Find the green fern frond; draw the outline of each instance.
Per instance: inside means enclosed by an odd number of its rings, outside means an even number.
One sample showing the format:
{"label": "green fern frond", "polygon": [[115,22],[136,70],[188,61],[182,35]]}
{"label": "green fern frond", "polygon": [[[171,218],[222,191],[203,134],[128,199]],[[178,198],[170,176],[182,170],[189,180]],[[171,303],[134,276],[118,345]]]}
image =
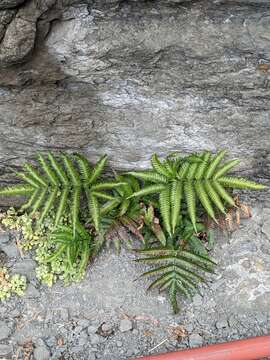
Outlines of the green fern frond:
{"label": "green fern frond", "polygon": [[22,205],[19,211],[21,213],[31,208],[34,204],[36,200],[39,190],[40,189],[36,189],[31,195],[26,203]]}
{"label": "green fern frond", "polygon": [[16,185],[3,188],[0,188],[0,195],[3,196],[25,196],[33,193],[36,189],[36,188],[30,185],[20,184]]}
{"label": "green fern frond", "polygon": [[171,205],[171,221],[172,233],[174,233],[179,220],[181,204],[182,196],[182,182],[178,180],[173,180],[171,190],[171,201],[170,199]]}
{"label": "green fern frond", "polygon": [[69,188],[64,188],[61,194],[57,209],[55,216],[55,220],[54,225],[56,227],[58,226],[67,206],[68,197],[70,190],[69,192]]}
{"label": "green fern frond", "polygon": [[226,187],[230,187],[236,189],[244,189],[261,190],[266,188],[266,186],[257,183],[244,178],[238,177],[227,176],[223,176],[218,178],[219,183]]}
{"label": "green fern frond", "polygon": [[232,206],[236,206],[234,201],[232,197],[231,197],[223,187],[218,181],[213,181],[212,184],[214,188],[221,198],[230,205]]}
{"label": "green fern frond", "polygon": [[68,177],[63,169],[63,168],[58,162],[55,158],[53,154],[52,153],[48,153],[48,159],[49,159],[53,169],[54,169],[57,175],[61,182],[64,186],[68,186],[69,185],[69,181]]}
{"label": "green fern frond", "polygon": [[170,177],[171,176],[171,172],[161,163],[156,154],[153,154],[151,159],[151,163],[154,170],[161,175],[166,177]]}
{"label": "green fern frond", "polygon": [[158,193],[164,190],[167,187],[163,184],[153,184],[155,185],[150,185],[144,188],[139,191],[132,194],[129,198],[138,197],[142,197],[151,194]]}
{"label": "green fern frond", "polygon": [[178,172],[177,177],[177,178],[181,180],[185,179],[185,178],[190,166],[190,163],[188,162],[183,162]]}
{"label": "green fern frond", "polygon": [[209,151],[205,151],[202,156],[202,161],[198,166],[195,176],[195,179],[198,180],[202,179],[202,178],[204,174],[208,164],[211,157],[211,153]]}
{"label": "green fern frond", "polygon": [[28,184],[33,187],[38,188],[41,186],[40,182],[39,182],[34,178],[30,175],[26,173],[18,172],[15,174],[21,179]]}
{"label": "green fern frond", "polygon": [[196,171],[198,167],[198,163],[192,163],[189,167],[189,168],[186,175],[186,179],[189,180],[193,180],[195,176]]}
{"label": "green fern frond", "polygon": [[84,182],[88,182],[91,176],[91,172],[92,173],[90,165],[87,159],[82,155],[77,153],[73,155],[73,157],[76,161],[81,175]]}
{"label": "green fern frond", "polygon": [[225,154],[225,151],[223,150],[221,151],[219,151],[214,157],[209,164],[205,173],[205,179],[210,179],[214,173],[218,165],[219,165]]}
{"label": "green fern frond", "polygon": [[75,238],[76,226],[76,225],[79,220],[80,203],[81,195],[81,189],[80,187],[76,187],[72,193],[71,207],[70,212],[71,210],[71,216],[73,227],[73,234]]}
{"label": "green fern frond", "polygon": [[121,183],[122,182],[107,181],[103,181],[105,182],[100,182],[97,184],[91,186],[91,190],[96,191],[105,190],[114,189],[122,186],[127,184],[123,182]]}
{"label": "green fern frond", "polygon": [[192,183],[193,182],[187,181],[184,184],[184,192],[187,206],[188,212],[190,218],[194,228],[197,233],[196,224],[196,201],[195,194]]}
{"label": "green fern frond", "polygon": [[159,249],[152,248],[140,250],[138,251],[147,257],[137,259],[136,261],[154,265],[158,265],[148,271],[144,272],[141,276],[145,277],[152,276],[156,277],[154,281],[152,281],[148,288],[149,290],[157,287],[161,291],[168,289],[171,305],[174,312],[178,310],[177,297],[177,293],[181,293],[190,299],[197,290],[197,286],[200,282],[204,282],[205,280],[201,273],[207,272],[208,273],[212,273],[215,262],[208,258],[190,252],[177,249]]}
{"label": "green fern frond", "polygon": [[210,181],[205,181],[204,183],[205,189],[209,197],[214,204],[222,213],[226,213],[224,206],[218,194],[215,190]]}
{"label": "green fern frond", "polygon": [[102,206],[101,205],[100,211],[100,215],[103,216],[105,215],[116,208],[119,204],[120,203],[120,199],[116,198],[116,199],[109,201]]}
{"label": "green fern frond", "polygon": [[91,184],[93,184],[101,174],[103,171],[107,163],[108,159],[107,155],[105,155],[101,157],[94,167],[92,171],[92,174],[90,178],[88,183]]}
{"label": "green fern frond", "polygon": [[76,169],[75,168],[70,157],[66,154],[62,154],[62,158],[66,169],[70,179],[71,180],[74,187],[79,187],[81,186],[81,182],[80,175]]}
{"label": "green fern frond", "polygon": [[160,192],[159,199],[160,210],[164,224],[164,226],[168,234],[170,235],[172,234],[171,229],[171,215],[170,217],[171,209],[171,186],[169,185],[167,185],[165,189]]}
{"label": "green fern frond", "polygon": [[30,216],[33,216],[40,208],[45,200],[47,191],[47,188],[45,188],[41,190],[42,191],[38,193],[35,203],[32,207],[32,212],[31,210]]}
{"label": "green fern frond", "polygon": [[209,216],[214,220],[215,220],[215,214],[210,201],[208,197],[207,193],[204,188],[202,183],[200,181],[196,181],[195,185],[195,189],[199,199],[204,208]]}
{"label": "green fern frond", "polygon": [[50,194],[41,213],[38,221],[38,225],[41,225],[45,219],[49,212],[53,207],[57,196],[57,189],[54,189]]}
{"label": "green fern frond", "polygon": [[135,172],[128,172],[128,174],[145,181],[148,181],[161,184],[165,184],[169,181],[168,180],[165,176],[158,173],[154,171],[139,171]]}
{"label": "green fern frond", "polygon": [[91,188],[91,192],[95,197],[105,200],[110,201],[115,199],[115,196],[102,192],[97,191],[93,191]]}
{"label": "green fern frond", "polygon": [[28,171],[29,175],[37,181],[40,185],[40,186],[47,187],[48,185],[47,181],[44,178],[44,177],[39,174],[37,170],[33,168],[30,164],[26,163],[24,166],[24,168]]}
{"label": "green fern frond", "polygon": [[99,231],[100,219],[100,210],[98,202],[96,198],[90,191],[87,192],[88,204],[89,214],[92,220],[95,227],[96,231]]}
{"label": "green fern frond", "polygon": [[38,158],[39,162],[41,166],[41,167],[47,176],[49,183],[56,187],[60,186],[59,185],[59,181],[57,176],[53,170],[48,164],[44,157],[40,154],[39,153]]}
{"label": "green fern frond", "polygon": [[240,163],[240,161],[239,159],[236,159],[228,161],[225,163],[220,167],[216,170],[213,176],[213,179],[217,179],[225,174],[230,170],[236,166]]}

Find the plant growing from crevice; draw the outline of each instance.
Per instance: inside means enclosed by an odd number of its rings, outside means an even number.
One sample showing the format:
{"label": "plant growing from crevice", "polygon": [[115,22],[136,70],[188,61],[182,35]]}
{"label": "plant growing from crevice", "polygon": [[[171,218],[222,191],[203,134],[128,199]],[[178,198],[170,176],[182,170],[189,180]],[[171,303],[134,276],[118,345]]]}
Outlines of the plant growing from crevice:
{"label": "plant growing from crevice", "polygon": [[24,195],[27,199],[18,214],[9,213],[1,222],[16,229],[21,228],[25,238],[24,249],[35,248],[38,265],[36,271],[38,279],[50,286],[58,279],[62,279],[65,284],[82,279],[90,259],[94,259],[104,246],[113,243],[118,253],[124,244],[129,250],[137,244],[137,253],[143,256],[136,261],[154,266],[142,275],[155,277],[149,288],[167,289],[174,312],[178,311],[177,292],[191,298],[201,282],[205,282],[205,274],[214,272],[215,263],[208,255],[214,244],[212,232],[201,222],[206,215],[213,222],[219,223],[221,218],[234,211],[238,222],[239,213],[248,210],[233,197],[231,189],[264,189],[262,185],[246,179],[227,175],[228,171],[238,164],[239,160],[233,160],[222,163],[224,150],[215,155],[205,152],[182,157],[173,153],[162,161],[154,154],[151,161],[153,170],[131,172],[119,175],[115,174],[114,178],[99,180],[107,163],[107,156],[102,156],[95,165],[91,166],[87,159],[80,154],[38,155],[39,166],[38,170],[28,163],[24,167],[25,171],[18,174],[25,183],[0,189],[0,195]]}
{"label": "plant growing from crevice", "polygon": [[38,159],[40,165],[38,170],[28,163],[24,165],[25,172],[16,173],[25,183],[4,188],[0,190],[0,195],[6,195],[13,196],[20,195],[28,198],[20,210],[22,212],[30,210],[30,215],[33,215],[39,211],[38,225],[42,225],[50,211],[54,210],[54,224],[56,228],[59,225],[64,215],[68,213],[73,227],[73,232],[75,236],[76,223],[80,220],[81,202],[83,197],[88,205],[89,214],[96,229],[99,230],[100,218],[100,199],[106,199],[108,195],[103,191],[120,186],[114,181],[102,181],[98,179],[103,171],[107,161],[107,156],[102,156],[92,169],[87,159],[81,155],[77,154],[71,156],[67,154],[62,154],[59,158],[50,153],[46,156],[39,154]]}
{"label": "plant growing from crevice", "polygon": [[[176,314],[179,310],[177,299],[177,293],[184,295],[190,299],[198,289],[199,283],[205,282],[205,278],[203,277],[203,273],[212,273],[216,264],[208,255],[205,242],[210,238],[210,234],[206,230],[203,224],[196,223],[197,228],[201,232],[195,235],[193,225],[186,219],[182,220],[175,230],[173,236],[166,236],[166,232],[162,228],[162,224],[156,216],[155,208],[150,205],[145,211],[145,215],[144,222],[153,234],[157,241],[150,243],[147,247],[136,250],[138,254],[144,256],[135,261],[146,263],[144,264],[155,266],[150,270],[145,272],[140,276],[145,277],[155,277],[148,288],[148,290],[157,288],[161,291],[167,290],[172,308]],[[204,243],[199,236],[204,233]]]}
{"label": "plant growing from crevice", "polygon": [[162,163],[154,153],[151,160],[152,166],[152,171],[140,171],[128,173],[135,177],[151,184],[134,193],[131,197],[141,197],[151,194],[158,194],[160,210],[163,219],[165,231],[171,236],[174,232],[178,224],[182,201],[186,203],[187,211],[194,228],[197,232],[196,225],[197,218],[196,209],[197,200],[202,206],[205,212],[216,222],[216,210],[225,214],[225,205],[237,206],[232,197],[224,188],[241,189],[250,189],[257,190],[264,189],[264,186],[253,181],[241,177],[228,176],[227,173],[240,162],[237,160],[231,160],[221,164],[226,151],[221,151],[213,156],[209,151],[203,153],[182,158],[177,156],[175,159],[165,159]]}

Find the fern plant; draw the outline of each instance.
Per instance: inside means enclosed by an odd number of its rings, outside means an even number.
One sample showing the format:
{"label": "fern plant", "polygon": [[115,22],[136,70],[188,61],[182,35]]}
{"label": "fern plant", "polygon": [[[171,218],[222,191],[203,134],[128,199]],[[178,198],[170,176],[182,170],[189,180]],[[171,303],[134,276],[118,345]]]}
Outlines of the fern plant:
{"label": "fern plant", "polygon": [[106,242],[108,245],[113,244],[117,252],[119,253],[121,249],[121,245],[125,244],[128,249],[132,249],[133,245],[132,237],[130,233],[144,243],[144,239],[139,229],[141,226],[141,206],[137,198],[129,198],[133,193],[140,190],[140,184],[134,177],[126,175],[116,175],[115,179],[117,183],[124,184],[112,190],[112,200],[107,201],[101,208],[101,230],[96,240],[96,251],[98,252]]}
{"label": "fern plant", "polygon": [[167,158],[162,163],[154,153],[151,160],[152,171],[145,171],[129,172],[129,174],[144,181],[146,185],[140,190],[134,193],[131,197],[141,197],[151,194],[159,194],[159,205],[165,229],[169,236],[173,234],[179,222],[179,215],[181,211],[181,203],[185,201],[190,219],[196,232],[196,225],[197,218],[196,211],[196,201],[198,200],[208,215],[214,220],[216,210],[225,213],[225,205],[237,206],[230,194],[225,188],[240,189],[251,189],[255,190],[264,189],[265,186],[241,177],[229,176],[227,174],[230,170],[238,164],[240,160],[232,160],[221,163],[226,151],[221,151],[213,156],[208,150],[200,154],[181,158],[177,157],[174,159]]}
{"label": "fern plant", "polygon": [[84,273],[86,267],[88,263],[91,252],[92,242],[92,238],[89,232],[85,229],[83,225],[78,222],[77,221],[75,231],[75,238],[73,233],[73,229],[68,226],[59,226],[56,230],[51,233],[49,239],[55,248],[54,251],[45,261],[49,263],[63,256],[64,256],[66,260],[67,266],[72,268],[77,263],[79,274]]}
{"label": "fern plant", "polygon": [[27,200],[20,211],[30,211],[31,216],[40,210],[38,225],[42,224],[49,212],[53,209],[55,213],[55,228],[59,225],[65,213],[70,214],[74,235],[75,237],[76,224],[80,219],[81,199],[84,197],[87,203],[90,217],[97,231],[99,230],[100,218],[100,201],[113,199],[110,195],[103,191],[113,189],[118,186],[123,185],[113,181],[100,181],[98,179],[103,171],[107,161],[107,156],[102,156],[92,169],[86,158],[78,154],[71,156],[63,153],[59,159],[54,155],[49,153],[47,157],[40,154],[38,158],[40,169],[38,170],[31,165],[27,163],[24,166],[25,171],[17,174],[25,183],[0,189],[0,195],[7,195],[11,196],[22,195],[27,197]]}
{"label": "fern plant", "polygon": [[198,292],[198,284],[205,281],[205,280],[201,273],[213,273],[216,263],[207,256],[200,255],[190,250],[184,250],[180,242],[174,241],[170,238],[165,247],[141,249],[137,250],[139,254],[145,256],[136,260],[138,262],[154,265],[152,269],[143,273],[141,277],[155,277],[155,280],[149,285],[148,290],[157,288],[161,291],[168,290],[170,302],[174,313],[178,313],[179,309],[177,299],[177,293],[182,294],[191,299],[195,292]]}

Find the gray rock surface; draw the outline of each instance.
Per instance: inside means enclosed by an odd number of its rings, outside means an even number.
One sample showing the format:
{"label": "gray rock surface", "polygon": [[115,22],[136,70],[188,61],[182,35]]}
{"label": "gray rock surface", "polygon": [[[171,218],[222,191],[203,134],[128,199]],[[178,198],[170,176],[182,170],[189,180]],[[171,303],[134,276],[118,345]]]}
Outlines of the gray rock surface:
{"label": "gray rock surface", "polygon": [[[4,334],[0,346],[0,358],[3,354],[19,354],[19,360],[23,359],[22,350],[32,341],[34,357],[38,359],[50,359],[55,360],[71,358],[75,360],[90,359],[115,360],[126,360],[137,356],[162,352],[259,335],[268,334],[270,330],[270,271],[269,254],[263,250],[270,242],[262,231],[268,210],[256,202],[252,208],[253,216],[249,221],[243,222],[239,229],[230,236],[216,233],[216,246],[212,254],[218,265],[215,275],[209,275],[207,284],[202,285],[200,289],[201,296],[192,301],[179,297],[181,304],[181,312],[175,316],[171,311],[166,294],[155,291],[146,292],[148,282],[142,278],[138,279],[139,274],[146,270],[145,266],[134,262],[134,254],[123,251],[119,257],[109,251],[103,252],[89,268],[85,279],[80,283],[65,287],[59,282],[50,289],[37,283],[29,284],[26,294],[23,298],[13,298],[9,301],[0,304],[0,334]],[[186,335],[177,341],[171,332],[176,326],[184,327]],[[31,260],[31,255],[26,253],[23,263]],[[23,261],[17,258],[12,268]],[[28,266],[28,271],[32,274],[32,266]],[[27,274],[27,267],[22,270]]]}
{"label": "gray rock surface", "polygon": [[215,151],[219,148],[228,148],[231,157],[240,157],[243,161],[238,172],[269,180],[269,130],[269,89],[270,39],[268,35],[270,27],[270,7],[267,1],[180,1],[85,1],[30,0],[16,9],[4,10],[5,21],[0,27],[0,62],[2,66],[0,73],[0,182],[14,180],[13,170],[18,169],[26,159],[32,159],[35,152],[51,150],[81,151],[94,162],[101,153],[109,153],[111,161],[109,165],[120,168],[148,167],[151,153],[155,152],[161,155],[176,150],[186,153],[206,148]]}

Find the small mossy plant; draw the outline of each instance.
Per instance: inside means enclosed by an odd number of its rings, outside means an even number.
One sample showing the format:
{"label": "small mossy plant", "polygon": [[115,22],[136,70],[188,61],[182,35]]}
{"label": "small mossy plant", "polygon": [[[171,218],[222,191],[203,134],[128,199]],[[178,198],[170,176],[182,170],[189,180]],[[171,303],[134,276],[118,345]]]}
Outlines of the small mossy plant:
{"label": "small mossy plant", "polygon": [[19,274],[11,275],[6,267],[1,267],[0,270],[0,301],[4,301],[8,300],[11,296],[15,295],[20,297],[24,295],[27,286],[26,277],[22,275]]}
{"label": "small mossy plant", "polygon": [[199,288],[199,284],[207,280],[206,273],[212,274],[216,264],[209,254],[214,244],[212,232],[201,223],[204,215],[217,222],[220,214],[226,214],[233,207],[237,209],[238,205],[232,194],[232,189],[244,189],[261,190],[265,186],[241,177],[232,176],[227,173],[238,164],[239,160],[222,161],[226,152],[221,151],[214,155],[208,151],[184,157],[173,153],[162,161],[154,154],[151,159],[152,169],[147,171],[134,171],[124,174],[115,174],[114,178],[105,179],[101,178],[107,162],[107,156],[102,156],[97,163],[92,166],[85,157],[79,154],[57,154],[38,155],[38,168],[28,163],[24,165],[24,172],[17,173],[24,183],[0,189],[0,195],[23,196],[27,199],[17,214],[9,211],[1,222],[7,226],[22,230],[25,241],[21,241],[25,249],[35,249],[38,266],[36,271],[38,279],[50,286],[58,279],[62,279],[65,284],[82,279],[89,261],[95,257],[105,245],[113,243],[118,253],[124,244],[128,249],[136,248],[136,253],[142,255],[136,261],[153,266],[142,275],[153,278],[149,289],[157,288],[168,291],[170,301],[174,312],[179,310],[177,299],[178,292],[190,298]]}

